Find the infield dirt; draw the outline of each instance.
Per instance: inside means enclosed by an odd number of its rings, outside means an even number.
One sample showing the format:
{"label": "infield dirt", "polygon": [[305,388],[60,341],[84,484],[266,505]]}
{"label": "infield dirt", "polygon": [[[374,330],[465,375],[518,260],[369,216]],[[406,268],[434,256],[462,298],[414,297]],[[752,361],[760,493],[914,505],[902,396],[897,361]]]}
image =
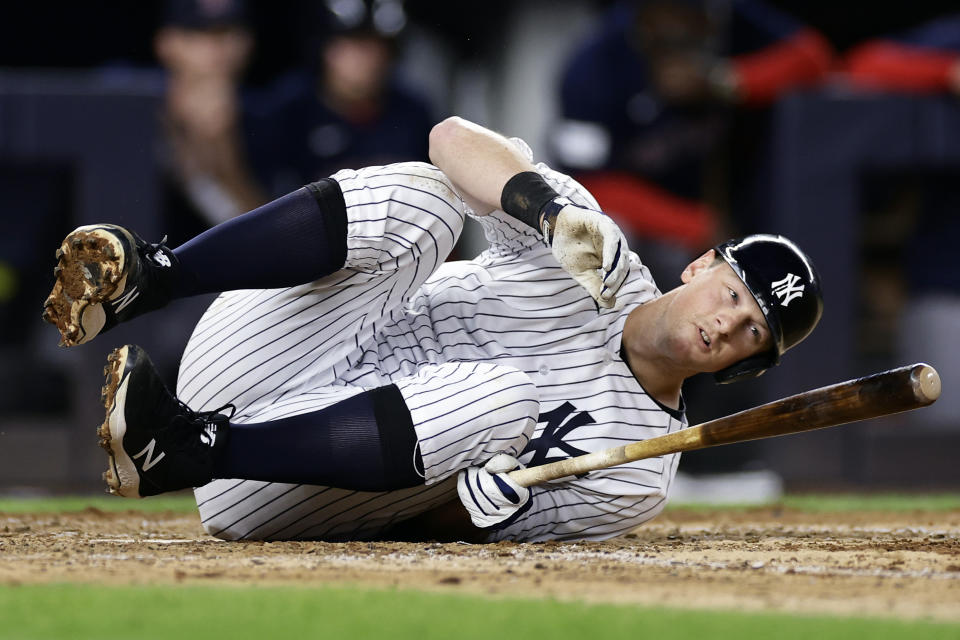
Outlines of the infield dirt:
{"label": "infield dirt", "polygon": [[196,516],[134,512],[108,513],[94,509],[62,514],[0,514],[0,584],[64,582],[111,584],[172,583],[312,586],[326,584],[413,589],[604,602],[753,611],[766,610],[960,621],[960,511],[810,514],[776,507],[742,511],[672,510],[625,537],[599,543],[500,543],[487,545],[373,542],[223,542],[205,535]]}

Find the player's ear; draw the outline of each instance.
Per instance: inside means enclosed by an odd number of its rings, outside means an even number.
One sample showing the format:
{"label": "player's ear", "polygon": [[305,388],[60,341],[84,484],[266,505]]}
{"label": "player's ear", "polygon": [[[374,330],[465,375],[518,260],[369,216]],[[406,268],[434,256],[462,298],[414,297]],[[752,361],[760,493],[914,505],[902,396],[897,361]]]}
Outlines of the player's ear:
{"label": "player's ear", "polygon": [[709,268],[715,262],[715,253],[714,249],[709,249],[703,254],[688,265],[681,274],[681,281],[685,284],[691,281],[699,273]]}

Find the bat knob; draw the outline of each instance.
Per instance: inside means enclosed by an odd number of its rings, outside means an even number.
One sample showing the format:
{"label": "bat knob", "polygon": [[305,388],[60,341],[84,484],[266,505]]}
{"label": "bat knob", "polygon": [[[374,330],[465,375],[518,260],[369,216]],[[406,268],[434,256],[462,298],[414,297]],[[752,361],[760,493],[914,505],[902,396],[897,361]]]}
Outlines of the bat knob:
{"label": "bat knob", "polygon": [[913,385],[915,395],[918,401],[930,404],[939,398],[941,391],[941,380],[937,371],[932,366],[922,363],[915,366],[911,374],[911,381]]}

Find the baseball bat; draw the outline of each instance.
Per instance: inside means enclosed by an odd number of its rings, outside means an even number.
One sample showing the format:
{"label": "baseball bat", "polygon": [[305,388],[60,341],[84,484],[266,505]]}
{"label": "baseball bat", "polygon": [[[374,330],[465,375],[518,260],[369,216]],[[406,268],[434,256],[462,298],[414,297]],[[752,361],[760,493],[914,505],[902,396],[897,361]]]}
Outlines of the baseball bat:
{"label": "baseball bat", "polygon": [[929,364],[917,363],[801,393],[669,434],[539,466],[512,471],[508,474],[514,481],[525,487],[647,458],[708,447],[796,433],[834,426],[911,410],[932,404],[940,395],[941,383],[938,372]]}

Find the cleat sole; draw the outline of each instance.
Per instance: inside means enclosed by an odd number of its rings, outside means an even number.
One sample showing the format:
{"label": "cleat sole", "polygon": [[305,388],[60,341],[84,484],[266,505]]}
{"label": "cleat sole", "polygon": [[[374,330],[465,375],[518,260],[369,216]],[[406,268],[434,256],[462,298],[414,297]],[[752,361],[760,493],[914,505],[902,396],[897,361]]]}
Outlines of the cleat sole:
{"label": "cleat sole", "polygon": [[114,234],[95,226],[79,228],[68,234],[57,251],[58,265],[54,268],[55,284],[45,303],[44,320],[57,327],[61,335],[61,346],[74,346],[92,339],[102,326],[85,326],[84,321],[87,310],[102,304],[118,292],[124,267],[124,249],[119,240]]}
{"label": "cleat sole", "polygon": [[105,383],[101,391],[101,397],[105,410],[105,417],[103,422],[97,429],[98,441],[99,446],[105,450],[108,455],[108,467],[102,476],[107,485],[107,491],[112,494],[124,497],[139,497],[136,487],[129,487],[123,486],[117,467],[117,460],[118,452],[114,451],[114,446],[121,447],[123,443],[114,443],[110,425],[111,414],[115,409],[116,395],[120,385],[129,350],[129,346],[124,346],[113,351],[108,357],[108,363],[104,369]]}

